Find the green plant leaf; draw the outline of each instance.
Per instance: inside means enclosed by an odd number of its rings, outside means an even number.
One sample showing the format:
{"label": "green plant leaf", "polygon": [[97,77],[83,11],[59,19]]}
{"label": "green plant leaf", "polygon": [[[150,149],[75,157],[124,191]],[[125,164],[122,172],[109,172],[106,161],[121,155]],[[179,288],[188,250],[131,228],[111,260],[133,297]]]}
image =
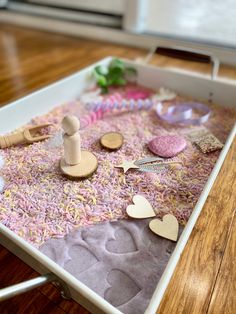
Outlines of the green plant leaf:
{"label": "green plant leaf", "polygon": [[107,76],[107,80],[109,85],[112,85],[114,82],[115,81],[120,78],[123,78],[124,76],[123,71],[119,68],[114,68],[110,70],[108,75]]}
{"label": "green plant leaf", "polygon": [[127,84],[127,82],[124,78],[120,77],[121,78],[118,78],[113,81],[113,85],[119,85],[123,86]]}
{"label": "green plant leaf", "polygon": [[99,65],[97,66],[96,66],[94,70],[100,75],[107,75],[109,72],[108,68],[104,66],[100,65]]}
{"label": "green plant leaf", "polygon": [[104,66],[100,65],[96,66],[93,71],[93,74],[97,82],[97,85],[101,87],[102,93],[108,93],[108,87],[113,85],[120,86],[126,85],[127,83],[126,77],[131,79],[131,76],[135,76],[137,74],[137,70],[135,68],[129,67],[126,68],[123,61],[120,60],[116,58],[111,61],[111,62],[108,68]]}
{"label": "green plant leaf", "polygon": [[97,79],[97,83],[100,87],[104,87],[107,86],[107,80],[105,76],[100,75]]}
{"label": "green plant leaf", "polygon": [[123,61],[122,61],[118,59],[113,59],[110,64],[109,69],[116,68],[121,68],[119,69],[124,70],[125,67]]}
{"label": "green plant leaf", "polygon": [[109,70],[109,71],[108,75],[111,76],[120,76],[124,74],[124,70],[119,67],[114,67],[110,69]]}

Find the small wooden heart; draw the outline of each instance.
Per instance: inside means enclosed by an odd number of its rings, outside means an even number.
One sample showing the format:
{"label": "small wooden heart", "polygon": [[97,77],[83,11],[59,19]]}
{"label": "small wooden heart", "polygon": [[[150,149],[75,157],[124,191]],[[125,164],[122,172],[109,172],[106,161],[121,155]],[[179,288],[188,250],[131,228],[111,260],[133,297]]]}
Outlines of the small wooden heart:
{"label": "small wooden heart", "polygon": [[156,234],[160,236],[168,239],[173,241],[177,241],[178,235],[179,225],[177,220],[174,215],[168,214],[163,217],[163,221],[162,221],[158,219],[153,219],[149,224],[150,229]]}
{"label": "small wooden heart", "polygon": [[126,210],[127,213],[130,217],[139,219],[143,218],[147,218],[156,216],[156,215],[151,205],[146,198],[140,195],[136,195],[133,197],[133,201],[134,205],[129,205]]}

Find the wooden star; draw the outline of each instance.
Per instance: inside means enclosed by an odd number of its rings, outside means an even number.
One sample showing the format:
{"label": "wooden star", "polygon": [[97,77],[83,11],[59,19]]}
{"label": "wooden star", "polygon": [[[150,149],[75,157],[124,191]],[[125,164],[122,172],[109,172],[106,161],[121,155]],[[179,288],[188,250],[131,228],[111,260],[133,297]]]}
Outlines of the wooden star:
{"label": "wooden star", "polygon": [[115,166],[117,168],[123,168],[125,174],[129,169],[139,169],[139,166],[136,166],[134,163],[134,161],[129,161],[123,160],[122,164]]}

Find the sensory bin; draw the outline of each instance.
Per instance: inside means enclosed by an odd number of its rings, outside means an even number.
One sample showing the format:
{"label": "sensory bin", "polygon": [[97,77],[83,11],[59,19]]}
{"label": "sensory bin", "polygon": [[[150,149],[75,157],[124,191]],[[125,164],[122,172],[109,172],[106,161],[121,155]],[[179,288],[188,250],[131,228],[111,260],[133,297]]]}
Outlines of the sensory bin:
{"label": "sensory bin", "polygon": [[[202,126],[185,126],[171,125],[161,120],[153,109],[111,113],[106,115],[101,119],[96,119],[81,129],[82,148],[91,151],[97,156],[99,167],[92,177],[79,181],[72,181],[62,175],[59,168],[59,160],[63,154],[62,135],[60,124],[63,117],[67,114],[73,114],[83,119],[88,113],[88,109],[81,104],[82,100],[78,99],[61,105],[45,115],[33,119],[29,124],[53,123],[48,132],[53,135],[51,139],[26,146],[17,146],[0,150],[0,220],[4,225],[43,252],[123,312],[129,314],[143,313],[149,301],[175,247],[175,242],[154,235],[147,227],[149,219],[137,220],[129,219],[126,212],[127,206],[131,204],[133,196],[137,194],[145,197],[152,205],[158,219],[169,213],[176,217],[180,225],[179,236],[189,218],[221,151],[204,154],[192,142],[189,136],[191,132],[207,128],[224,144],[235,121],[236,110],[213,104],[208,104],[212,111],[210,119]],[[136,160],[150,156],[154,156],[147,145],[154,137],[167,134],[183,136],[187,142],[187,148],[171,160],[182,162],[182,166],[164,169],[157,173],[153,173],[130,170],[125,174],[122,170],[114,167],[124,160]],[[108,95],[100,97],[113,101],[135,96],[139,99],[149,98],[157,92],[132,83],[125,87],[111,88]],[[124,136],[124,144],[119,150],[110,152],[100,146],[99,139],[105,132],[118,131]],[[178,94],[176,99],[167,102],[170,103],[186,100]],[[126,287],[125,292],[116,293],[122,286]]]}

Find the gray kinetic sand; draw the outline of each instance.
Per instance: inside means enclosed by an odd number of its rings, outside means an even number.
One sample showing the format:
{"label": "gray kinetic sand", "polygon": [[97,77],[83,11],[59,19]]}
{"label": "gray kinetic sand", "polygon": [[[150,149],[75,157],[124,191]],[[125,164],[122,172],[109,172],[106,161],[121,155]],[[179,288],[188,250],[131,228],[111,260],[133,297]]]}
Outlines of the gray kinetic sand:
{"label": "gray kinetic sand", "polygon": [[107,222],[93,226],[79,229],[70,233],[61,239],[50,239],[39,249],[44,253],[69,272],[125,314],[143,314],[150,300],[158,282],[175,247],[175,243],[154,234],[149,230],[148,225],[150,219],[145,219],[141,220],[122,220],[114,222]]}

